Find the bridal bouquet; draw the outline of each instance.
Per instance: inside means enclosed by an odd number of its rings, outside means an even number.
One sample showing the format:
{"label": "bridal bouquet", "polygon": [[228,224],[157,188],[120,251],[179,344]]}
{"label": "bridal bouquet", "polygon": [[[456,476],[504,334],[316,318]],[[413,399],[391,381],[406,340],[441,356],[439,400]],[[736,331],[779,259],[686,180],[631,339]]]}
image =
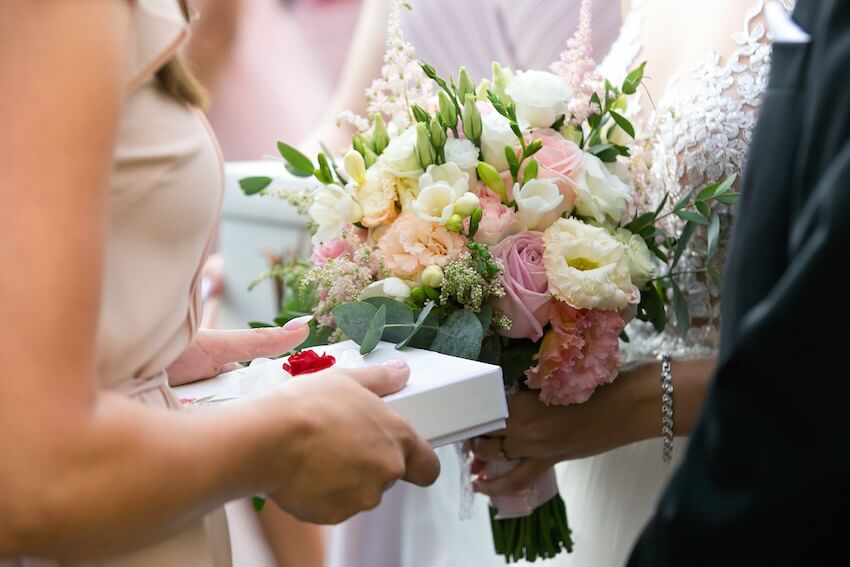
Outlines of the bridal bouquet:
{"label": "bridal bouquet", "polygon": [[[545,404],[573,404],[587,401],[597,387],[615,380],[620,365],[619,344],[628,318],[636,316],[664,328],[668,298],[686,326],[687,306],[670,276],[696,224],[706,224],[716,247],[717,219],[708,205],[713,199],[729,203],[731,180],[687,196],[665,213],[666,200],[655,211],[633,211],[633,185],[619,158],[629,156],[628,142],[636,134],[625,113],[628,96],[634,94],[643,80],[644,64],[635,69],[618,86],[596,75],[589,54],[589,14],[584,15],[578,33],[552,71],[513,72],[494,63],[491,77],[475,83],[463,67],[455,77],[442,78],[432,66],[414,60],[412,47],[402,40],[394,12],[383,75],[367,92],[371,119],[347,116],[359,129],[341,160],[324,151],[314,161],[282,141],[277,146],[291,174],[317,180],[316,190],[304,193],[277,186],[270,177],[241,180],[245,193],[277,195],[295,203],[311,220],[314,250],[310,263],[299,260],[277,266],[273,271],[289,289],[278,324],[302,314],[314,314],[310,345],[351,338],[366,355],[382,340],[501,365],[507,389],[536,389]],[[509,560],[549,558],[573,546],[564,505],[550,471],[533,490],[494,503],[492,526],[496,549]],[[664,214],[676,214],[688,223],[681,235],[668,235],[657,222]],[[503,474],[517,463],[504,462],[488,465],[487,475]]]}

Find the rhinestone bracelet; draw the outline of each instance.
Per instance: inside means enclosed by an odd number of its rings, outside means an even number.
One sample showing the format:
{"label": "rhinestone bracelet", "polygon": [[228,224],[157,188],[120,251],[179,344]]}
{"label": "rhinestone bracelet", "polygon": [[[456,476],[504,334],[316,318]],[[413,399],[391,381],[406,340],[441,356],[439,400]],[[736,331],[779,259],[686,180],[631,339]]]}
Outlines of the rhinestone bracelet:
{"label": "rhinestone bracelet", "polygon": [[674,442],[673,423],[673,390],[671,364],[671,357],[668,353],[662,355],[661,379],[662,391],[662,402],[661,407],[662,413],[663,461],[669,463],[672,459],[672,455]]}

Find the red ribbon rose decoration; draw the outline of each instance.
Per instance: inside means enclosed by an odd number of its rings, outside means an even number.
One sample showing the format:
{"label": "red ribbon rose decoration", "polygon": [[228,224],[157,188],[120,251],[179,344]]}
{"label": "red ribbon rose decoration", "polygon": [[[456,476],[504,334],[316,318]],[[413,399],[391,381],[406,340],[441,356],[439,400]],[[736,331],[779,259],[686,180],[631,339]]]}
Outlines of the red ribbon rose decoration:
{"label": "red ribbon rose decoration", "polygon": [[336,362],[335,357],[327,354],[320,355],[311,350],[306,350],[291,355],[283,365],[283,369],[293,376],[297,376],[303,374],[313,373],[332,367]]}

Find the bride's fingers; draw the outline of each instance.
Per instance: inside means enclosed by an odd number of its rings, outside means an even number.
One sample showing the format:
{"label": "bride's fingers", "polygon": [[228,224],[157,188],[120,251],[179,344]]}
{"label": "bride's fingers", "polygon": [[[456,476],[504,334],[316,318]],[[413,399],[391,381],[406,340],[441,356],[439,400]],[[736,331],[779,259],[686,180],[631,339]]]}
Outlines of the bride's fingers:
{"label": "bride's fingers", "polygon": [[505,475],[495,479],[477,479],[473,484],[475,490],[489,496],[497,496],[510,495],[530,488],[540,477],[543,473],[553,465],[552,460],[542,459],[528,459],[523,461],[514,469]]}
{"label": "bride's fingers", "polygon": [[471,449],[476,458],[482,461],[490,461],[500,457],[500,453],[502,452],[502,443],[500,438],[479,437],[472,440],[471,445]]}

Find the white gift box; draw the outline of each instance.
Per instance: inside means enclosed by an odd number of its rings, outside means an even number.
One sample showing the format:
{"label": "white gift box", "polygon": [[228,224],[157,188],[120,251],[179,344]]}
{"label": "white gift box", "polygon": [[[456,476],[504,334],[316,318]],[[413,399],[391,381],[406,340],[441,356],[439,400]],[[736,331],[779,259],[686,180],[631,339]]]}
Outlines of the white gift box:
{"label": "white gift box", "polygon": [[[337,367],[351,367],[379,365],[393,359],[403,359],[411,368],[410,380],[404,389],[384,398],[418,433],[436,447],[467,439],[503,428],[508,414],[501,370],[499,366],[453,357],[429,351],[411,348],[396,350],[393,344],[381,342],[373,352],[364,357],[359,356],[359,347],[352,340],[336,344],[311,348],[318,353],[333,355],[337,360]],[[179,398],[207,401],[239,399],[262,394],[285,385],[291,377],[282,368],[283,360],[258,359],[245,368],[223,374],[216,378],[173,388]],[[309,375],[302,375],[295,379],[309,379]]]}

